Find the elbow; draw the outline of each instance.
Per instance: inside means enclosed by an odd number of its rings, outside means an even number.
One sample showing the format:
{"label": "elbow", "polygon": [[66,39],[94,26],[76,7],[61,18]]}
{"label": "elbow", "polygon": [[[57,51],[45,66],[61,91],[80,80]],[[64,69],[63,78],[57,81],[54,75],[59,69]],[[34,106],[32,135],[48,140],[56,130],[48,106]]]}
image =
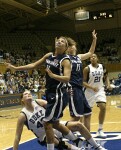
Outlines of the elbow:
{"label": "elbow", "polygon": [[70,76],[66,78],[65,83],[68,83],[70,80]]}
{"label": "elbow", "polygon": [[94,49],[93,51],[89,51],[89,57],[91,57],[94,53]]}

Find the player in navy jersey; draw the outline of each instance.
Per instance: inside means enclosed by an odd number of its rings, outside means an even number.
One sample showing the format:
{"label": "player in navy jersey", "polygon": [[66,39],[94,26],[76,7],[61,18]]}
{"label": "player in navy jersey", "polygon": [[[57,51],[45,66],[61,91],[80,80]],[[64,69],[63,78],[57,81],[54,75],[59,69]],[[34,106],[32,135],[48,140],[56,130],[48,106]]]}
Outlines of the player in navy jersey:
{"label": "player in navy jersey", "polygon": [[[17,124],[15,137],[14,142],[13,150],[18,150],[19,144],[21,137],[22,132],[23,130],[23,126],[26,125],[28,129],[29,130],[30,130],[35,134],[38,139],[39,143],[43,145],[46,145],[46,136],[44,126],[44,122],[43,120],[45,116],[47,101],[40,99],[33,100],[33,98],[31,93],[29,90],[25,90],[27,91],[23,92],[21,102],[23,107],[18,118]],[[65,122],[62,124],[66,124],[66,125],[70,130],[75,131],[79,131],[90,143],[95,149],[100,150],[105,150],[100,145],[95,142],[95,141],[91,136],[89,132],[80,122],[75,122],[75,121],[73,122]],[[56,138],[54,140],[57,149],[61,150],[65,149],[72,150],[81,150],[81,149],[73,145],[68,143],[61,140],[59,139],[63,138],[63,134],[56,130],[54,130],[54,134]]]}
{"label": "player in navy jersey", "polygon": [[91,110],[90,106],[89,106],[84,94],[83,89],[83,73],[82,64],[82,60],[86,60],[87,59],[94,53],[97,39],[97,33],[95,33],[95,29],[92,33],[93,40],[90,48],[88,52],[84,54],[80,54],[76,55],[77,51],[76,43],[73,39],[69,38],[67,38],[67,39],[69,46],[68,51],[67,51],[71,60],[72,64],[71,78],[69,83],[70,83],[69,87],[70,87],[72,94],[70,96],[69,104],[70,114],[72,118],[72,120],[76,120],[75,121],[82,119],[83,115],[84,117],[84,124],[90,132],[90,127],[89,123],[90,123]]}
{"label": "player in navy jersey", "polygon": [[59,118],[64,114],[62,114],[64,109],[68,103],[68,96],[66,86],[67,82],[70,80],[71,68],[71,63],[68,56],[65,53],[68,48],[68,43],[65,37],[60,37],[60,38],[55,40],[55,53],[48,53],[45,55],[39,60],[33,63],[23,66],[16,67],[8,63],[6,63],[6,66],[11,69],[18,70],[24,70],[33,69],[39,67],[40,64],[46,63],[46,92],[47,106],[44,121],[45,121],[44,124],[46,134],[47,144],[47,149],[50,150],[54,150],[54,138],[53,127],[60,131],[65,135],[69,137],[73,140],[75,139],[75,137],[72,133],[72,132],[67,129],[69,128],[67,128],[61,124],[60,125]]}
{"label": "player in navy jersey", "polygon": [[99,125],[97,135],[99,137],[105,138],[107,137],[103,132],[103,127],[106,111],[106,97],[104,89],[104,79],[107,86],[107,89],[111,89],[110,84],[109,77],[108,79],[108,74],[105,67],[102,64],[98,63],[98,58],[96,54],[93,54],[90,58],[91,64],[85,67],[83,72],[84,74],[84,86],[86,87],[85,91],[85,95],[91,108],[94,106],[95,102],[96,102],[100,110],[99,115]]}

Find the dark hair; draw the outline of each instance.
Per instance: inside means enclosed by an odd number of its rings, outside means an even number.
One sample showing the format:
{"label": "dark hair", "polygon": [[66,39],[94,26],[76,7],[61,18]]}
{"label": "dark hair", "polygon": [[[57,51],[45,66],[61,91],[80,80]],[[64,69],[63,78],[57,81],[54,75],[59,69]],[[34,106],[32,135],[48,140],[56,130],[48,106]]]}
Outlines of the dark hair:
{"label": "dark hair", "polygon": [[21,105],[24,106],[24,104],[22,100],[23,98],[23,93],[21,93],[20,97],[21,101]]}
{"label": "dark hair", "polygon": [[23,96],[23,93],[21,93],[20,97],[22,100]]}

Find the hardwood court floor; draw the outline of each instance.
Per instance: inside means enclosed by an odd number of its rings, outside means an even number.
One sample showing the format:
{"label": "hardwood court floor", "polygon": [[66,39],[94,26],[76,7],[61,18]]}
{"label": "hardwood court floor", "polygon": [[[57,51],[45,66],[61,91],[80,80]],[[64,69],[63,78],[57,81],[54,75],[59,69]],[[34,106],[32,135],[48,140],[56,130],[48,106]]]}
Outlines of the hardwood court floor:
{"label": "hardwood court floor", "polygon": [[[0,150],[4,150],[9,147],[13,145],[14,138],[15,134],[15,130],[16,126],[17,118],[21,109],[21,106],[12,107],[4,108],[0,109]],[[107,112],[104,126],[104,130],[110,132],[121,131],[121,95],[117,95],[119,96],[108,96],[107,99]],[[98,109],[95,104],[93,111],[91,123],[91,131],[97,131],[98,123],[98,117],[99,109]],[[25,126],[23,132],[21,139],[21,142],[23,142],[30,139],[35,137],[30,131],[29,132]],[[62,120],[69,120],[70,117],[69,116],[68,108],[66,108],[64,112],[64,118],[63,116]],[[117,106],[120,106],[120,108],[117,108]]]}

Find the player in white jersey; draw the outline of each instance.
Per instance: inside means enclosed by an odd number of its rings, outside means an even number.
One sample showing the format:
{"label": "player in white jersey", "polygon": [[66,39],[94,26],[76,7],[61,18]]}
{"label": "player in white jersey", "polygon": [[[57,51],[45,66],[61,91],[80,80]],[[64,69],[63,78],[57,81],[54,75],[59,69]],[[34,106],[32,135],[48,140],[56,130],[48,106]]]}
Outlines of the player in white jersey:
{"label": "player in white jersey", "polygon": [[107,72],[105,68],[102,64],[98,63],[98,58],[96,54],[93,54],[90,58],[91,64],[84,68],[83,72],[84,80],[84,86],[86,87],[85,91],[85,95],[87,99],[90,106],[91,107],[93,107],[96,101],[96,103],[100,110],[99,115],[99,126],[97,134],[98,137],[106,138],[107,137],[103,132],[103,125],[105,117],[106,111],[106,97],[104,89],[104,80],[106,83],[106,85],[108,89],[110,88],[110,84]]}
{"label": "player in white jersey", "polygon": [[[22,95],[22,103],[24,107],[23,108],[19,116],[17,124],[16,133],[15,137],[14,142],[13,150],[18,150],[19,140],[20,142],[22,131],[23,131],[23,127],[25,124],[28,128],[30,130],[36,135],[39,141],[40,142],[44,142],[46,135],[44,127],[44,120],[43,120],[45,117],[45,110],[47,110],[43,107],[46,107],[47,103],[45,100],[39,100],[33,101],[33,98],[31,93],[27,89]],[[55,144],[58,148],[63,150],[63,148],[70,150],[79,150],[81,149],[77,147],[68,143],[64,143],[60,141],[55,138],[54,140]]]}
{"label": "player in white jersey", "polygon": [[[41,144],[46,142],[46,137],[45,130],[43,124],[43,120],[45,116],[45,108],[47,103],[46,101],[41,99],[38,99],[35,101],[34,102],[31,94],[30,91],[26,90],[22,95],[22,103],[24,107],[23,108],[19,116],[17,124],[16,133],[14,143],[13,150],[18,150],[19,141],[20,141],[23,128],[24,124],[25,125],[29,128],[27,129],[30,130],[36,135],[38,139]],[[94,148],[94,149],[101,150],[105,150],[105,149],[101,147],[101,146],[97,144],[91,136],[88,130],[79,122],[67,122],[66,125],[70,130],[75,131],[80,131],[80,132],[88,141]],[[81,150],[81,148],[79,148],[73,145],[63,141],[59,140],[59,138],[63,138],[62,133],[56,130],[54,130],[55,136],[56,136],[55,140],[55,144],[57,147],[57,149],[61,150],[65,149],[72,150]],[[80,139],[79,139],[75,141],[78,142],[79,142]]]}

